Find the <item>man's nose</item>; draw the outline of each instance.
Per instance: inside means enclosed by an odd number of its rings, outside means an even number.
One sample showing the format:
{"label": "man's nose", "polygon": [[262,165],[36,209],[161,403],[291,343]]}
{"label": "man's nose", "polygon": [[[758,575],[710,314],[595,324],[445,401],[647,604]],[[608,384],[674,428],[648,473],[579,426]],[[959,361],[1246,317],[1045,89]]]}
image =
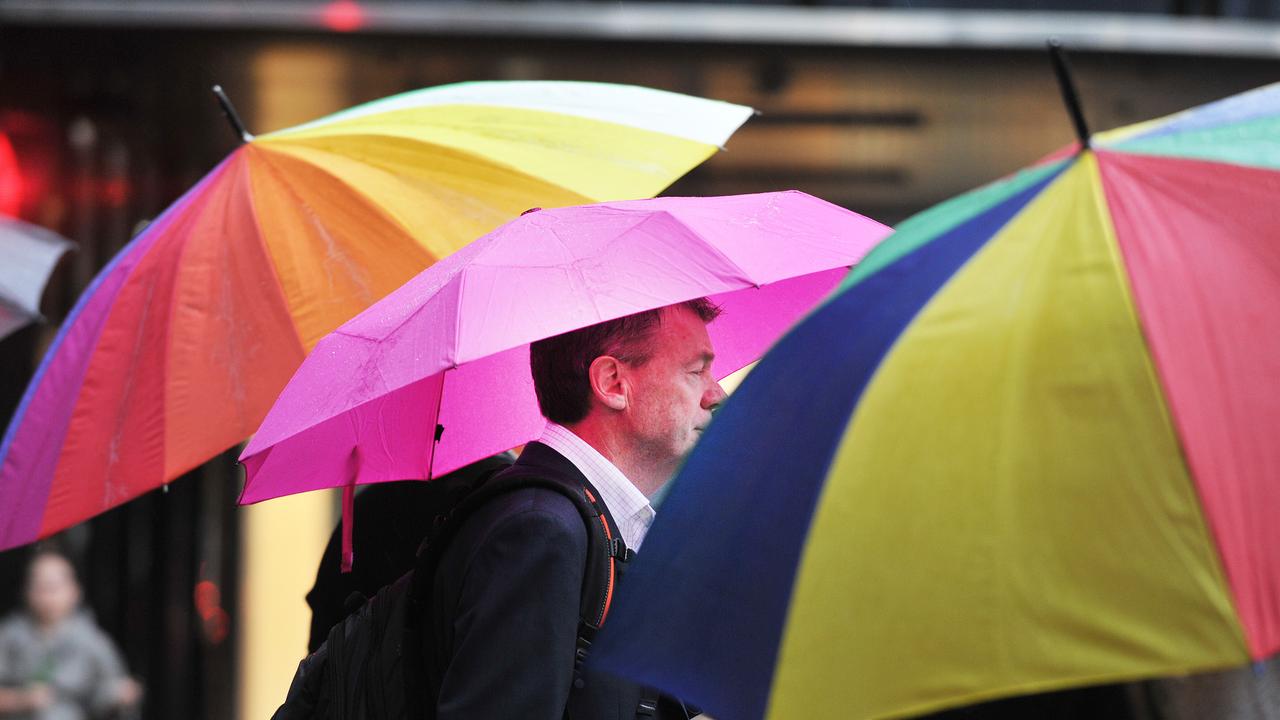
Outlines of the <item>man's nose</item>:
{"label": "man's nose", "polygon": [[709,390],[704,396],[704,400],[703,407],[708,410],[713,410],[721,404],[727,396],[727,394],[718,381],[713,381]]}

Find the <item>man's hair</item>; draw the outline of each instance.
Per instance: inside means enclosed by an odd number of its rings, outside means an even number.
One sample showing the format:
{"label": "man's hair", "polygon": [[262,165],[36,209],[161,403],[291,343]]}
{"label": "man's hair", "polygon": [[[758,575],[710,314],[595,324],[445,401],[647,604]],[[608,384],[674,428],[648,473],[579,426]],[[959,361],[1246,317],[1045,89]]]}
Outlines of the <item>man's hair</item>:
{"label": "man's hair", "polygon": [[665,310],[681,307],[691,310],[706,324],[720,316],[721,309],[705,298],[700,298],[607,321],[532,343],[530,347],[530,363],[536,393],[541,412],[548,420],[562,425],[576,423],[585,418],[590,408],[591,389],[588,374],[591,363],[598,357],[610,356],[635,367],[642,365],[652,357],[652,338]]}

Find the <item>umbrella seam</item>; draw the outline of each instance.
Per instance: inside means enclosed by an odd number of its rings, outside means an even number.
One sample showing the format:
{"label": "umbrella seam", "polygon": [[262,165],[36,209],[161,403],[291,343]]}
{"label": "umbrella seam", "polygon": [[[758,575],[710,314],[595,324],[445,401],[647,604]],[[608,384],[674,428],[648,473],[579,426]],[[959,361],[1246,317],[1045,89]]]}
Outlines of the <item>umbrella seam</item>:
{"label": "umbrella seam", "polygon": [[[719,246],[704,239],[701,243],[709,248],[714,254],[730,266],[736,272],[735,279],[748,283],[756,289],[760,289],[760,284],[739,264],[722,250]],[[663,210],[653,215],[663,215],[670,218],[693,237],[701,239],[703,235],[678,216],[667,210]]]}
{"label": "umbrella seam", "polygon": [[[290,303],[279,270],[276,265],[275,259],[266,240],[266,234],[258,219],[259,215],[257,209],[249,169],[247,161],[244,168],[245,175],[243,179],[247,186],[246,198],[251,211],[255,233],[256,244],[267,261],[268,268],[275,280],[275,287],[287,316],[300,352],[304,359],[308,353],[306,344],[303,340],[301,332],[291,310]],[[279,180],[278,169],[268,162],[263,162],[267,169]]]}
{"label": "umbrella seam", "polygon": [[456,368],[458,364],[458,359],[461,354],[459,347],[462,336],[463,313],[461,311],[465,295],[466,283],[470,264],[462,267],[456,277],[456,291],[457,299],[455,304],[454,321],[452,328],[453,336],[448,344],[446,359],[450,366]]}

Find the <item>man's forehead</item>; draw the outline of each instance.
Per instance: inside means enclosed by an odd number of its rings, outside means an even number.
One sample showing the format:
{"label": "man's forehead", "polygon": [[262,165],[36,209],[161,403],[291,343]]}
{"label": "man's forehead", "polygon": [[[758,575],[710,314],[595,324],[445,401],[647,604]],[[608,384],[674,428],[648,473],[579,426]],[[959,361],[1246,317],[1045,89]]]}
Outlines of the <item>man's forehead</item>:
{"label": "man's forehead", "polygon": [[697,312],[686,304],[680,303],[661,308],[659,316],[660,322],[664,323],[673,322],[686,325],[690,327],[698,327],[705,328],[707,324]]}
{"label": "man's forehead", "polygon": [[714,358],[714,351],[708,334],[706,325],[696,313],[684,306],[672,306],[664,309],[663,317],[657,332],[659,342],[682,354],[692,358],[706,355]]}

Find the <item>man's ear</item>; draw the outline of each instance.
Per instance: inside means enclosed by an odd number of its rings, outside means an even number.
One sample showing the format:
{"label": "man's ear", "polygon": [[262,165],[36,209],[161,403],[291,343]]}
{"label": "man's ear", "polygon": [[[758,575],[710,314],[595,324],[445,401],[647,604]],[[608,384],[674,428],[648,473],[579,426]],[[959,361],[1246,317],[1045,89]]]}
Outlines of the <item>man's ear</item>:
{"label": "man's ear", "polygon": [[621,362],[612,356],[598,356],[591,364],[588,369],[588,377],[594,397],[608,408],[619,411],[626,409],[628,402],[625,385],[623,378],[623,367]]}

